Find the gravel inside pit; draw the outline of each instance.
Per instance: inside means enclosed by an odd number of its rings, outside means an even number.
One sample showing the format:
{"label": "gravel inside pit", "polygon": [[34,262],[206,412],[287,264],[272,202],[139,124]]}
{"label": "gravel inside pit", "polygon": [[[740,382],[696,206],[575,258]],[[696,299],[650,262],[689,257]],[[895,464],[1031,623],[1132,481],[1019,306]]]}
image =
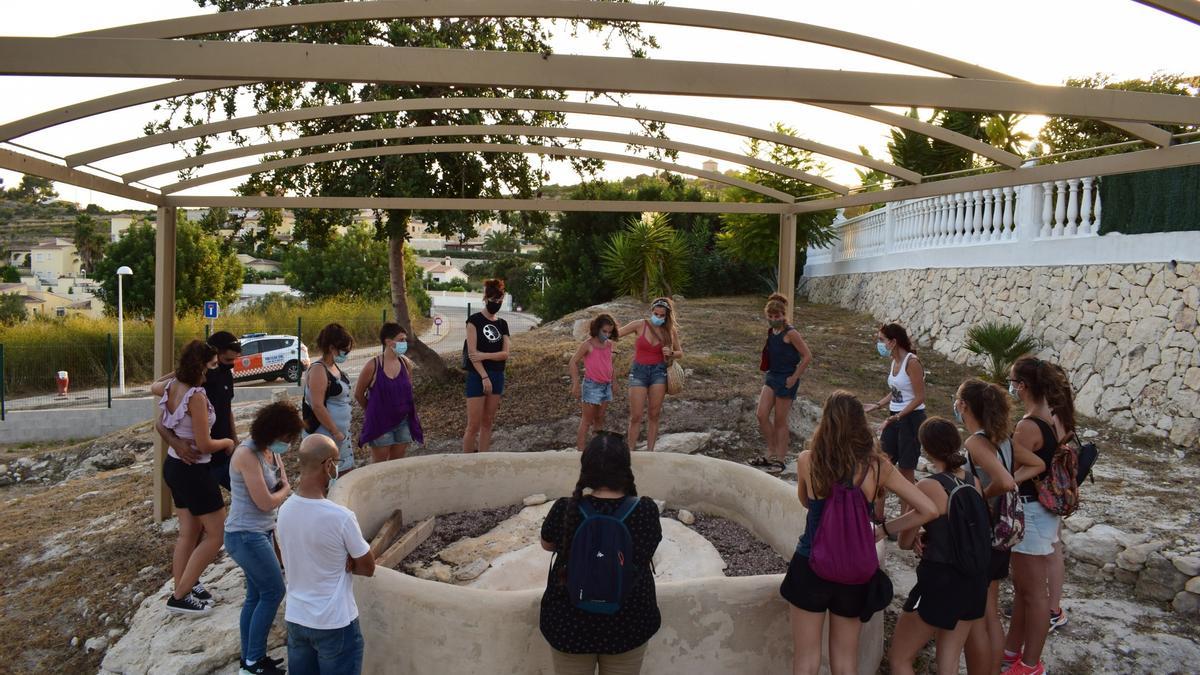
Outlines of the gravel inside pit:
{"label": "gravel inside pit", "polygon": [[[688,527],[700,534],[713,544],[727,565],[725,575],[731,577],[778,574],[787,572],[787,562],[771,547],[757,538],[752,532],[734,521],[708,514],[694,513],[695,522]],[[678,520],[678,510],[668,509],[663,512],[664,516]]]}
{"label": "gravel inside pit", "polygon": [[[489,509],[483,509],[438,515],[434,530],[430,537],[397,565],[397,569],[408,573],[407,566],[413,563],[428,564],[436,560],[439,552],[460,540],[479,536],[484,534],[522,510],[523,505],[519,504]],[[408,531],[413,525],[406,525],[404,532]]]}

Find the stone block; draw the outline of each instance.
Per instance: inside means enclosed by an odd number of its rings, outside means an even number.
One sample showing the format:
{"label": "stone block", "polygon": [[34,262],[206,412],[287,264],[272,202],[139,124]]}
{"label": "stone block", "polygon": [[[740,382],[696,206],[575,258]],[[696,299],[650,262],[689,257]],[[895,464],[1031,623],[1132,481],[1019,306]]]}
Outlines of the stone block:
{"label": "stone block", "polygon": [[1185,585],[1189,578],[1175,568],[1171,561],[1166,558],[1159,552],[1149,555],[1144,568],[1139,576],[1135,588],[1135,594],[1138,598],[1162,602],[1172,601],[1177,593],[1183,590]]}
{"label": "stone block", "polygon": [[1194,577],[1188,581],[1185,585],[1185,590],[1192,593],[1200,594],[1200,577]]}
{"label": "stone block", "polygon": [[1095,417],[1097,414],[1097,406],[1101,396],[1105,390],[1102,376],[1094,373],[1079,390],[1075,400],[1076,409],[1082,414],[1089,417]]}
{"label": "stone block", "polygon": [[1076,533],[1067,531],[1063,533],[1063,542],[1069,555],[1074,559],[1094,565],[1101,566],[1115,561],[1122,548],[1120,542],[1126,533],[1114,527],[1104,524],[1097,524],[1085,531]]}
{"label": "stone block", "polygon": [[1175,418],[1169,437],[1170,441],[1176,445],[1187,447],[1194,447],[1200,439],[1200,419],[1190,418]]}
{"label": "stone block", "polygon": [[1178,556],[1172,561],[1176,569],[1189,577],[1195,577],[1200,576],[1200,557],[1194,556]]}
{"label": "stone block", "polygon": [[1175,612],[1186,615],[1194,615],[1200,613],[1200,595],[1181,590],[1175,597],[1172,602],[1172,607]]}

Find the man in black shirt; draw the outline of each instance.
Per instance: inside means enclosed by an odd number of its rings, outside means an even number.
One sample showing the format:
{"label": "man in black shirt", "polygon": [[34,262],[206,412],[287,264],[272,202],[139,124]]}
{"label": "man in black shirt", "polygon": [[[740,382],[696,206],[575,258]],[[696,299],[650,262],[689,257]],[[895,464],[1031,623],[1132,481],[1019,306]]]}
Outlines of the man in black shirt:
{"label": "man in black shirt", "polygon": [[[214,409],[215,421],[210,431],[213,440],[232,439],[236,448],[238,440],[232,412],[232,401],[234,397],[233,365],[242,352],[239,340],[232,334],[226,331],[218,331],[210,336],[206,342],[218,351],[218,366],[206,373],[204,388],[208,399]],[[226,490],[230,490],[229,469],[232,451],[213,454],[208,466],[214,477]],[[177,451],[188,463],[192,463],[198,455],[187,443],[159,423],[155,427],[165,441]]]}

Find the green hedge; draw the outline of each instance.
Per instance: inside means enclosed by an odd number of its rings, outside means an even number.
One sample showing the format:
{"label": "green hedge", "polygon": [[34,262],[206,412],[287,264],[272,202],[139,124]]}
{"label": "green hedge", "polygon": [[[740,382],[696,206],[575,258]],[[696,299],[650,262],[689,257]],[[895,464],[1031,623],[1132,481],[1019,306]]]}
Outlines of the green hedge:
{"label": "green hedge", "polygon": [[1102,202],[1101,234],[1114,233],[1135,234],[1180,231],[1200,231],[1200,166],[1187,166],[1102,177],[1100,183],[1100,194]]}

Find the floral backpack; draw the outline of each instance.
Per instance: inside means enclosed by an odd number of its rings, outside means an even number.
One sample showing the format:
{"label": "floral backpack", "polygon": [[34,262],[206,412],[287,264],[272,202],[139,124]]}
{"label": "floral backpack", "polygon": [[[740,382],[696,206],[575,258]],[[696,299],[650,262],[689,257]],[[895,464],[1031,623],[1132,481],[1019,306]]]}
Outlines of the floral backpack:
{"label": "floral backpack", "polygon": [[[991,545],[994,550],[1008,551],[1023,539],[1025,528],[1024,509],[1017,490],[1015,489],[996,498],[992,514],[992,538]],[[1014,462],[1011,441],[1007,441],[997,448],[997,453],[1006,471],[1013,474]],[[973,475],[979,476],[968,454],[968,461]],[[991,442],[981,430],[978,435]]]}
{"label": "floral backpack", "polygon": [[[1068,443],[1074,434],[1069,434],[1067,439],[1057,442],[1051,461],[1045,473],[1034,479],[1039,503],[1053,514],[1066,518],[1074,513],[1079,503],[1079,488],[1078,484],[1079,458],[1078,451]],[[1052,436],[1056,436],[1049,424],[1037,418],[1031,417],[1043,431],[1049,429]]]}

